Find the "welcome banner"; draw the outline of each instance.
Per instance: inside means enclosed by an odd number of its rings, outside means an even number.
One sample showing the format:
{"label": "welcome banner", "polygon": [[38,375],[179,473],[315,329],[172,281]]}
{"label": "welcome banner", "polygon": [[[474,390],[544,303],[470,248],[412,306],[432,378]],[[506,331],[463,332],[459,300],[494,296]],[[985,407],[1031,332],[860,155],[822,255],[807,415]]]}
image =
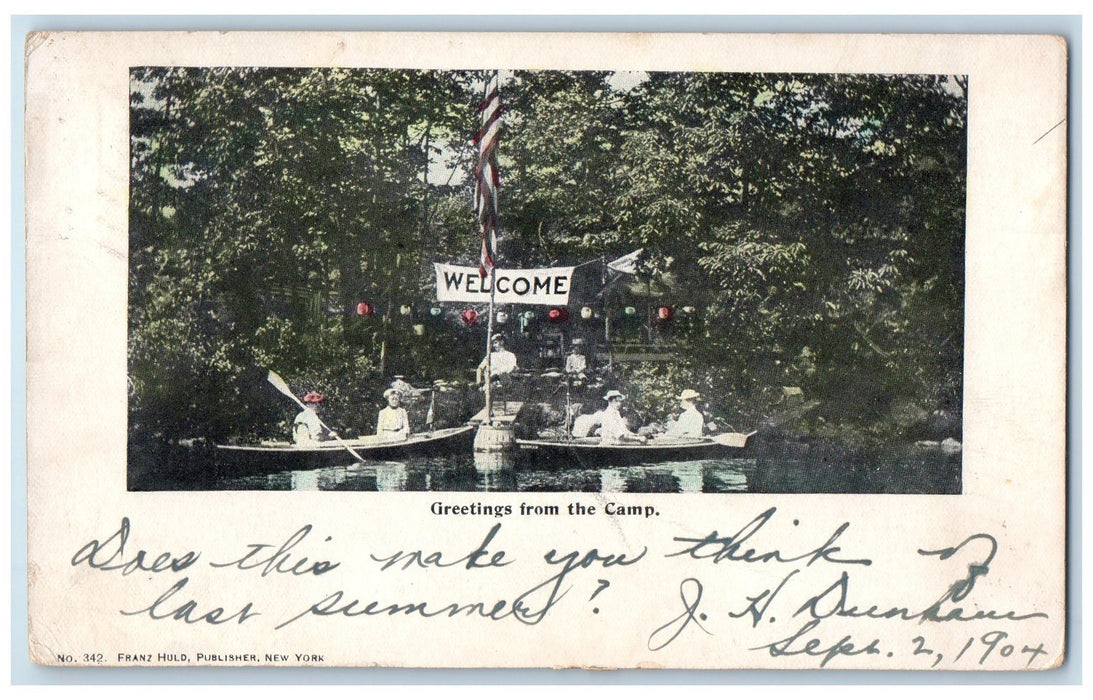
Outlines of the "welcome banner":
{"label": "welcome banner", "polygon": [[574,266],[566,267],[511,270],[495,269],[492,277],[482,277],[477,268],[434,263],[438,301],[489,303],[492,282],[496,282],[496,304],[530,304],[563,306],[568,304]]}

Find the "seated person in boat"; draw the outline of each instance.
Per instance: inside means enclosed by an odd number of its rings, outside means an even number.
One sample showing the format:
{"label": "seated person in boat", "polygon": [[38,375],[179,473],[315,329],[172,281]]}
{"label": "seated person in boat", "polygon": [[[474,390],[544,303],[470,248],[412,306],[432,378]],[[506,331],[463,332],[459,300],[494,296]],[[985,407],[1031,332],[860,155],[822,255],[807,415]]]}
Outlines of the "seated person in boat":
{"label": "seated person in boat", "polygon": [[646,438],[631,431],[621,413],[622,404],[626,397],[622,393],[612,389],[603,397],[608,403],[607,408],[603,411],[602,422],[600,430],[601,444],[627,444],[631,443],[642,444],[646,442]]}
{"label": "seated person in boat", "polygon": [[476,378],[476,383],[481,385],[484,381],[484,376],[488,361],[490,368],[490,379],[501,379],[505,378],[517,369],[517,359],[514,353],[506,349],[503,335],[495,334],[491,341],[492,350],[489,356],[483,359],[477,369]]}
{"label": "seated person in boat", "polygon": [[306,407],[295,417],[292,430],[293,442],[299,445],[311,445],[329,438],[327,431],[318,414],[325,396],[318,392],[310,391],[302,399]]}
{"label": "seated person in boat", "polygon": [[396,389],[390,388],[383,393],[388,405],[378,413],[376,433],[380,441],[403,441],[408,439],[410,431],[407,411],[401,407],[400,394]]}
{"label": "seated person in boat", "polygon": [[565,371],[572,379],[584,379],[587,366],[587,360],[582,351],[583,339],[577,338],[572,341],[569,353],[566,358],[565,365]]}
{"label": "seated person in boat", "polygon": [[678,398],[683,412],[677,419],[668,422],[664,437],[679,438],[702,438],[705,419],[694,403],[701,396],[695,390],[685,389]]}

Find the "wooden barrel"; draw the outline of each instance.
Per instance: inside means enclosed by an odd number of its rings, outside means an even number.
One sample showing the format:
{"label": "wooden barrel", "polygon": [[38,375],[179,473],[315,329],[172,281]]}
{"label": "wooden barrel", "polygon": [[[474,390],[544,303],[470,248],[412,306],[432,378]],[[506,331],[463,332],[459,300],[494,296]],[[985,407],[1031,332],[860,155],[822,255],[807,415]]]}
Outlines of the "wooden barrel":
{"label": "wooden barrel", "polygon": [[[475,469],[480,473],[494,475],[512,471],[515,466],[515,462],[514,451],[509,450],[501,452],[475,452],[473,456]],[[499,489],[488,489],[486,490],[497,490]]]}
{"label": "wooden barrel", "polygon": [[504,452],[512,450],[515,446],[514,428],[510,425],[491,425],[483,422],[478,428],[474,440],[474,451],[484,453]]}

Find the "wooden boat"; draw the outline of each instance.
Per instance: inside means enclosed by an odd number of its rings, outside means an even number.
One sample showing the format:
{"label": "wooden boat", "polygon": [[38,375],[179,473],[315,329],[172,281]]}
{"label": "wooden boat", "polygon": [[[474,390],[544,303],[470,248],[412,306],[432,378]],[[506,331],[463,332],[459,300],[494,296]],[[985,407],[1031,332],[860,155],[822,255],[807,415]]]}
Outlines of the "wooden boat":
{"label": "wooden boat", "polygon": [[267,441],[257,445],[216,445],[216,461],[218,466],[237,473],[255,473],[291,470],[298,471],[315,469],[327,466],[352,464],[357,461],[347,449],[346,445],[366,460],[395,460],[413,456],[450,454],[460,452],[470,452],[472,446],[474,426],[465,425],[456,427],[412,434],[404,441],[382,441],[376,436],[363,436],[354,439],[330,440],[308,445],[300,445],[284,441]]}
{"label": "wooden boat", "polygon": [[603,444],[599,437],[561,439],[517,439],[518,458],[541,466],[582,467],[613,466],[735,457],[742,456],[748,449],[753,433],[728,433],[702,438],[655,438],[643,443]]}

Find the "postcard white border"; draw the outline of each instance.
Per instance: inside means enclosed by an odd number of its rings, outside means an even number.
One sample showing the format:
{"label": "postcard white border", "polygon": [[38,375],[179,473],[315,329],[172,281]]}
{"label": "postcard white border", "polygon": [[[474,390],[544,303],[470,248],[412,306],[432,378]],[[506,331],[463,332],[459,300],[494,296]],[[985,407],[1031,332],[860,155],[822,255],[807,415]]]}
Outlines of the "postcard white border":
{"label": "postcard white border", "polygon": [[[13,519],[17,525],[19,523],[18,512],[19,509],[15,508],[13,510]],[[1023,18],[1021,22],[1022,27],[1027,28],[1030,26],[1026,18]],[[137,673],[140,671],[133,670],[124,672],[128,674]],[[15,599],[13,601],[13,605],[17,604],[19,600]],[[829,678],[831,674],[824,674],[824,678]],[[39,669],[38,667],[34,667],[34,670],[40,671],[45,669]],[[997,29],[991,26],[989,30],[996,31]],[[194,671],[190,673],[201,673],[201,671]],[[15,263],[19,263],[17,259],[12,261]],[[18,536],[18,528],[14,528],[17,534]],[[19,32],[18,27],[15,27],[16,32]],[[14,619],[18,620],[18,616],[14,616]],[[708,23],[702,23],[706,26],[708,26]],[[13,53],[15,53],[15,47],[13,47]],[[18,360],[17,356],[12,359]],[[740,26],[738,22],[735,26]],[[855,28],[852,25],[850,28],[851,29]],[[18,340],[18,338],[14,338],[13,340]],[[1073,108],[1071,109],[1072,113],[1073,113]]]}

